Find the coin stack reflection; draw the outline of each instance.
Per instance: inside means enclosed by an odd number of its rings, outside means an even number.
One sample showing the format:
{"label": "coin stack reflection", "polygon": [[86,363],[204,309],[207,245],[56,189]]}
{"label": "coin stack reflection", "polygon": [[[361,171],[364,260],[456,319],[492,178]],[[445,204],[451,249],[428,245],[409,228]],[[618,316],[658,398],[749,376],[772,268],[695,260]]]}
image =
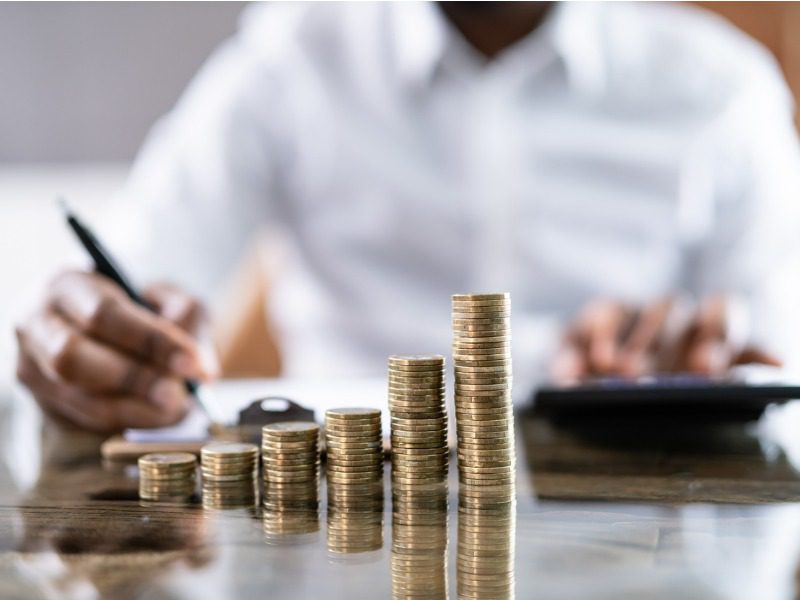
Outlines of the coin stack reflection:
{"label": "coin stack reflection", "polygon": [[461,294],[452,296],[453,355],[455,375],[455,399],[459,478],[462,487],[474,487],[491,486],[495,488],[513,486],[515,469],[514,432],[511,392],[512,380],[510,337],[510,296],[506,293],[494,294]]}
{"label": "coin stack reflection", "polygon": [[156,501],[177,501],[186,500],[194,494],[196,483],[196,459],[193,454],[178,452],[174,453],[156,453],[144,455],[138,459],[139,475],[139,494],[141,499]]}
{"label": "coin stack reflection", "polygon": [[258,448],[255,444],[231,442],[212,442],[202,447],[201,454],[201,467],[203,487],[203,506],[209,508],[233,508],[254,506],[258,500]]}
{"label": "coin stack reflection", "polygon": [[389,405],[391,416],[392,480],[394,491],[412,488],[420,484],[445,481],[447,474],[448,455],[447,436],[447,419],[445,397],[444,357],[439,355],[417,355],[413,356],[390,356],[388,362]]}
{"label": "coin stack reflection", "polygon": [[287,492],[285,488],[268,487],[264,492],[262,522],[265,539],[267,543],[277,545],[311,543],[316,539],[316,534],[319,530],[319,498],[317,485],[298,484],[305,491],[297,494]]}
{"label": "coin stack reflection", "polygon": [[447,521],[448,513],[446,481],[444,484],[431,484],[414,489],[401,495],[393,493],[391,574],[392,578],[392,596],[394,600],[420,598],[447,599]]}
{"label": "coin stack reflection", "polygon": [[[353,490],[357,494],[345,499],[338,492],[336,484],[328,484],[328,517],[327,528],[328,550],[334,554],[355,554],[380,550],[383,546],[383,494],[371,489]],[[330,499],[333,487],[335,500]]]}
{"label": "coin stack reflection", "polygon": [[516,508],[513,489],[503,495],[491,494],[484,497],[479,493],[465,495],[462,487],[459,496],[457,562],[457,589],[459,599],[482,599],[486,598],[501,599],[514,597],[514,563]]}
{"label": "coin stack reflection", "polygon": [[344,408],[327,410],[326,415],[326,470],[328,503],[327,524],[327,541],[329,551],[335,554],[347,554],[364,552],[381,549],[383,541],[383,449],[380,411],[375,409]]}

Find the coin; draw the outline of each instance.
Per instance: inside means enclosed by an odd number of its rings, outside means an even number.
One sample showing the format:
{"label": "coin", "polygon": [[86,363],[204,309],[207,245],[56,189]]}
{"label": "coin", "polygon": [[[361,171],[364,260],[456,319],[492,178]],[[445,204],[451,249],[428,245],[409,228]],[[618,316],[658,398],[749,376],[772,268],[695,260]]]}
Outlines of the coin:
{"label": "coin", "polygon": [[336,409],[328,409],[326,412],[326,420],[342,420],[347,421],[369,419],[380,419],[380,410],[368,408],[340,408]]}
{"label": "coin", "polygon": [[510,302],[511,297],[509,292],[501,292],[497,293],[459,293],[451,295],[451,300],[454,302]]}
{"label": "coin", "polygon": [[389,365],[397,364],[404,365],[443,365],[445,361],[444,355],[393,355],[388,358]]}
{"label": "coin", "polygon": [[138,459],[138,464],[140,468],[145,467],[152,467],[158,469],[162,468],[166,469],[178,467],[189,467],[193,468],[196,464],[196,458],[193,454],[180,452],[172,453],[153,453],[144,455]]}
{"label": "coin", "polygon": [[444,372],[433,375],[411,375],[403,373],[398,373],[390,371],[388,377],[389,382],[397,382],[403,384],[416,384],[427,385],[436,384],[437,386],[441,384],[444,378]]}

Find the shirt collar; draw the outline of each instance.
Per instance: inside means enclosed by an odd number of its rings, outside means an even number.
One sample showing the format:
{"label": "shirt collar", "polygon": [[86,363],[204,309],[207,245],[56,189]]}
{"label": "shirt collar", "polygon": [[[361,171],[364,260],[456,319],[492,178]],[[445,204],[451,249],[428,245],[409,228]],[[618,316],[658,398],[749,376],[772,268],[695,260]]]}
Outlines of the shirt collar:
{"label": "shirt collar", "polygon": [[[597,95],[605,89],[606,77],[602,38],[600,27],[602,16],[596,3],[556,2],[545,21],[535,33],[514,45],[508,52],[517,55],[540,51],[542,43],[553,50],[564,66],[569,84],[582,94]],[[433,2],[410,2],[406,3],[392,3],[394,29],[392,42],[400,74],[409,82],[422,85],[429,84],[443,62],[457,56],[460,61],[475,61],[476,52],[463,41]],[[519,64],[529,64],[532,70],[537,61],[527,63],[520,59]],[[504,54],[498,57],[497,62],[505,59]]]}

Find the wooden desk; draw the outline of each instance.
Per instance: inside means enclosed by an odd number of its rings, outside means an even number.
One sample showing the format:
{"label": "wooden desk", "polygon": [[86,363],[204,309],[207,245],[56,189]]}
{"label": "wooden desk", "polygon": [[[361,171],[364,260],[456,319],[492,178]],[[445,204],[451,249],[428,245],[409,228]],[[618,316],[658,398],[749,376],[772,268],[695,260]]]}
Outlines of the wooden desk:
{"label": "wooden desk", "polygon": [[[763,442],[738,425],[702,432],[664,427],[618,431],[593,425],[582,432],[558,430],[542,420],[519,415],[519,473],[515,522],[499,521],[493,531],[506,531],[516,551],[512,581],[518,598],[792,598],[800,537],[800,478],[783,456],[761,448]],[[393,544],[391,495],[387,471],[381,549],[361,554],[335,554],[328,549],[324,482],[317,530],[286,537],[275,532],[259,508],[207,512],[199,505],[144,505],[138,500],[136,475],[130,467],[100,464],[97,453],[100,438],[46,427],[43,468],[33,488],[16,493],[1,464],[0,478],[0,598],[102,597],[107,598],[392,598]],[[436,522],[448,539],[446,566],[441,562],[439,575],[455,599],[463,582],[457,554],[464,523],[458,509],[458,487],[454,476],[449,485],[449,511]],[[419,542],[430,539],[423,525]],[[433,576],[419,569],[418,577]]]}

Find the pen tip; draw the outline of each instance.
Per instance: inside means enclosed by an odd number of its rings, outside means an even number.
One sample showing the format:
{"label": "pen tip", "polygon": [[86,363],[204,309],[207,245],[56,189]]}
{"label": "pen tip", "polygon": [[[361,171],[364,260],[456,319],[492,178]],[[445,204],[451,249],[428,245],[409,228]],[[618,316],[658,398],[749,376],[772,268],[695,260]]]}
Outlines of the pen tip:
{"label": "pen tip", "polygon": [[58,196],[57,195],[56,200],[57,203],[66,214],[70,214],[71,212],[66,200],[63,196]]}

